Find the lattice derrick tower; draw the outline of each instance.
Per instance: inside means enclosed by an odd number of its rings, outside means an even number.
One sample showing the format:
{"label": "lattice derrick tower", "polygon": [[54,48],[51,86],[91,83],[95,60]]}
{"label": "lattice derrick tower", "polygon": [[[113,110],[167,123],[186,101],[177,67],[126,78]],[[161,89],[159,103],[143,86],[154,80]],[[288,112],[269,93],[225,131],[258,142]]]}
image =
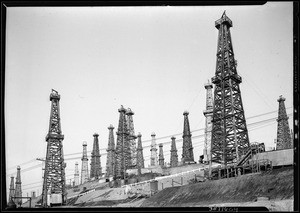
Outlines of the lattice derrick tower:
{"label": "lattice derrick tower", "polygon": [[114,168],[115,162],[115,143],[113,131],[114,128],[113,125],[111,125],[108,127],[109,131],[109,135],[108,144],[107,153],[106,170],[106,177],[115,176],[114,174],[115,170]]}
{"label": "lattice derrick tower", "polygon": [[[21,184],[22,184],[21,180],[21,176],[20,172],[21,174],[20,170],[21,170],[20,166],[17,166],[17,173],[15,185],[15,197],[21,197],[22,197],[22,193]],[[17,198],[14,200],[15,204],[17,204],[21,206],[22,202],[22,199],[18,198]]]}
{"label": "lattice derrick tower", "polygon": [[151,135],[152,139],[151,140],[151,147],[150,152],[151,150],[150,166],[157,166],[158,163],[157,154],[156,141],[155,136],[156,136],[154,132]]}
{"label": "lattice derrick tower", "polygon": [[14,177],[12,176],[11,175],[11,179],[9,191],[9,197],[8,201],[10,202],[13,201],[13,198],[15,195],[14,181]]}
{"label": "lattice derrick tower", "polygon": [[120,114],[119,119],[119,124],[117,133],[117,140],[115,154],[115,178],[120,179],[125,179],[126,174],[126,170],[130,168],[129,167],[131,159],[130,146],[128,138],[129,134],[129,132],[127,126],[126,115],[126,111],[125,109],[122,105],[121,108],[118,110]]}
{"label": "lattice derrick tower", "polygon": [[137,158],[136,160],[137,155],[136,142],[137,135],[136,137],[134,129],[133,118],[134,113],[129,107],[126,111],[126,115],[127,125],[129,133],[128,138],[130,147],[131,157],[130,156],[131,160],[129,166],[131,168],[136,168],[137,164]]}
{"label": "lattice derrick tower", "polygon": [[99,134],[96,133],[92,136],[94,137],[93,148],[91,155],[91,169],[90,178],[92,178],[99,179],[102,175],[101,158],[99,147],[99,143],[98,138]]}
{"label": "lattice derrick tower", "polygon": [[164,166],[164,160],[163,149],[163,145],[161,142],[159,145],[159,164],[161,167]]}
{"label": "lattice derrick tower", "polygon": [[62,142],[64,138],[64,135],[62,135],[60,117],[60,111],[59,104],[60,96],[56,90],[52,89],[52,93],[50,94],[51,108],[49,125],[49,129],[48,133],[46,137],[47,146],[47,150],[45,162],[44,179],[42,195],[42,204],[45,208],[47,205],[47,193],[54,194],[61,194],[62,198],[62,204],[66,204],[66,199],[65,194],[66,196],[65,183],[65,166],[63,152],[63,146]]}
{"label": "lattice derrick tower", "polygon": [[190,128],[188,116],[189,113],[186,111],[183,113],[184,117],[184,123],[183,136],[182,159],[182,163],[194,163],[194,157],[193,150],[192,141],[191,137],[192,135],[190,131]]}
{"label": "lattice derrick tower", "polygon": [[79,175],[78,162],[75,162],[75,166],[74,177],[74,185],[77,186],[79,185]]}
{"label": "lattice derrick tower", "polygon": [[204,116],[206,117],[205,126],[205,137],[203,154],[204,156],[204,162],[208,162],[210,160],[211,156],[211,137],[212,127],[213,109],[213,97],[212,90],[213,86],[209,81],[208,83],[204,85],[204,86],[206,90],[206,110],[203,111]]}
{"label": "lattice derrick tower", "polygon": [[285,98],[281,96],[280,96],[278,100],[277,100],[279,103],[278,118],[277,120],[278,124],[277,129],[277,137],[276,150],[287,149],[289,149],[293,147],[292,145],[292,141],[291,137],[290,130],[288,122],[288,117],[286,112],[285,103],[284,105]]}
{"label": "lattice derrick tower", "polygon": [[81,184],[82,184],[88,181],[89,179],[88,165],[87,148],[87,143],[88,142],[84,141],[82,147],[83,145],[83,154],[81,160],[82,160],[81,175]]}
{"label": "lattice derrick tower", "polygon": [[228,18],[224,12],[221,18],[215,22],[215,26],[219,31],[218,39],[217,58],[215,75],[212,79],[212,83],[215,84],[214,95],[213,120],[212,135],[212,144],[211,149],[212,161],[224,164],[239,162],[240,157],[248,151],[250,147],[248,133],[239,85],[242,81],[242,79],[237,73],[230,31],[230,27],[232,27],[232,21]]}
{"label": "lattice derrick tower", "polygon": [[171,138],[172,142],[171,144],[171,148],[170,152],[171,152],[170,162],[170,166],[173,167],[177,167],[178,165],[178,156],[177,152],[175,139],[176,139],[173,135]]}
{"label": "lattice derrick tower", "polygon": [[143,150],[141,138],[142,137],[141,133],[138,133],[137,137],[138,137],[137,153],[137,168],[140,169],[144,168],[144,163]]}

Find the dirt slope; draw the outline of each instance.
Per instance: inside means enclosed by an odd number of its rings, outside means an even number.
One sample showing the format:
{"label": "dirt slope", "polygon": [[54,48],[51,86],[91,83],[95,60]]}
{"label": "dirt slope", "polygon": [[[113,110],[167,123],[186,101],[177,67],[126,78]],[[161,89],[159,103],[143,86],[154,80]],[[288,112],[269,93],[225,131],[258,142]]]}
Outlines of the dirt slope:
{"label": "dirt slope", "polygon": [[239,177],[212,181],[208,181],[201,183],[197,183],[180,187],[166,188],[150,198],[145,200],[140,207],[165,207],[184,206],[207,205],[220,203],[241,202],[247,202],[254,201],[258,197],[268,197],[272,200],[292,199],[294,194],[294,189],[293,168],[282,168],[271,171],[257,174],[244,175]]}

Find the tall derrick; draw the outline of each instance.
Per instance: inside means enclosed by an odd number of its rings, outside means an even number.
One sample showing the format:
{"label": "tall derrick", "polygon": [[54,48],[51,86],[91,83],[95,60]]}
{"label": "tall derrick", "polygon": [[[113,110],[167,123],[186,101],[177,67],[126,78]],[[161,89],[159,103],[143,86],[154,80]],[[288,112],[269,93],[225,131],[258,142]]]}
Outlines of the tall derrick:
{"label": "tall derrick", "polygon": [[209,82],[203,86],[205,87],[205,88],[207,92],[206,95],[206,110],[203,111],[204,116],[206,117],[205,126],[205,138],[203,154],[204,156],[204,162],[208,162],[210,160],[211,156],[211,137],[212,127],[213,109],[213,100],[212,89],[213,87],[211,83]]}
{"label": "tall derrick", "polygon": [[136,145],[136,141],[137,135],[136,137],[134,129],[133,118],[134,113],[129,107],[126,111],[127,128],[128,128],[129,133],[128,137],[130,149],[130,151],[131,155],[130,160],[131,158],[129,166],[131,168],[136,168],[137,164],[137,158],[136,160],[137,154]]}
{"label": "tall derrick", "polygon": [[14,179],[13,175],[12,177],[11,175],[11,179],[9,191],[9,198],[8,201],[10,202],[15,200],[13,198],[15,195],[14,180]]}
{"label": "tall derrick", "polygon": [[171,144],[171,148],[170,152],[171,152],[170,162],[170,166],[173,167],[177,167],[178,165],[178,157],[177,152],[175,139],[176,139],[173,135],[171,138],[172,142]]}
{"label": "tall derrick", "polygon": [[91,153],[91,169],[90,178],[92,178],[99,179],[102,175],[101,158],[100,160],[101,155],[100,154],[98,138],[99,134],[96,133],[92,136],[94,137],[93,148],[92,152]]}
{"label": "tall derrick", "polygon": [[83,154],[81,160],[82,160],[81,175],[81,184],[82,184],[88,181],[89,179],[88,166],[87,149],[87,143],[85,140],[83,143]]}
{"label": "tall derrick", "polygon": [[141,133],[138,133],[137,137],[138,137],[137,153],[137,167],[139,171],[139,173],[141,169],[144,168],[144,162],[143,151],[141,137],[142,137]]}
{"label": "tall derrick", "polygon": [[113,131],[114,127],[111,125],[108,127],[109,131],[109,135],[108,144],[107,153],[106,170],[106,177],[109,177],[114,176],[115,154],[115,144]]}
{"label": "tall derrick", "polygon": [[186,111],[185,110],[183,114],[184,116],[184,123],[183,136],[182,159],[182,163],[195,163],[194,159],[193,150],[191,135],[189,122],[188,118],[188,114],[190,114]]}
{"label": "tall derrick", "polygon": [[119,119],[119,124],[117,134],[116,154],[115,159],[115,178],[121,179],[125,179],[126,177],[126,170],[129,169],[130,161],[131,159],[129,142],[128,138],[129,132],[127,127],[126,114],[125,116],[126,111],[124,107],[122,105],[121,108],[118,110],[120,114]]}
{"label": "tall derrick", "polygon": [[277,120],[278,124],[277,129],[277,137],[276,150],[287,149],[289,149],[293,147],[292,144],[292,140],[290,132],[289,124],[288,123],[288,117],[286,112],[285,103],[284,105],[285,98],[281,96],[280,96],[278,100],[277,100],[279,103],[278,118]]}
{"label": "tall derrick", "polygon": [[[17,173],[15,185],[15,197],[22,197],[21,181],[21,177],[20,170],[21,170],[20,166],[17,166]],[[21,206],[22,202],[22,199],[20,198],[16,198],[14,201],[16,205],[17,205]]]}
{"label": "tall derrick", "polygon": [[151,140],[151,150],[150,148],[151,153],[150,166],[157,166],[158,162],[157,158],[157,154],[156,141],[155,136],[156,136],[154,132],[151,135],[152,139]]}
{"label": "tall derrick", "polygon": [[79,175],[78,162],[75,162],[75,166],[74,179],[74,185],[77,186],[79,185]]}
{"label": "tall derrick", "polygon": [[159,145],[159,164],[162,168],[164,165],[164,160],[163,149],[163,145],[161,142]]}
{"label": "tall derrick", "polygon": [[48,203],[47,194],[55,194],[61,198],[62,204],[66,204],[65,175],[65,166],[63,152],[63,146],[62,142],[64,138],[64,135],[62,135],[60,117],[60,110],[59,106],[60,96],[56,90],[52,89],[52,93],[50,94],[51,108],[50,118],[49,125],[49,129],[48,133],[46,137],[47,145],[47,149],[45,163],[44,178],[42,196],[42,205],[45,207],[49,205]]}
{"label": "tall derrick", "polygon": [[242,79],[237,73],[232,44],[230,31],[230,27],[232,27],[232,21],[228,18],[224,12],[221,18],[215,22],[215,26],[219,31],[218,40],[217,57],[216,70],[215,75],[212,79],[212,83],[215,84],[214,95],[212,138],[212,144],[211,149],[212,161],[224,164],[233,163],[239,161],[240,157],[248,151],[250,147],[247,128],[239,85],[242,81]]}

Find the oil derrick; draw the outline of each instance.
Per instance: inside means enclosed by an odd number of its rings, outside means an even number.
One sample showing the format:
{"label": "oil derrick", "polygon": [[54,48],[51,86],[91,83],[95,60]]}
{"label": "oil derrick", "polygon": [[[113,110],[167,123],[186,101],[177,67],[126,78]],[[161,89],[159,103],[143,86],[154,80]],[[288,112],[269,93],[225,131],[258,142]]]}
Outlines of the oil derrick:
{"label": "oil derrick", "polygon": [[163,145],[161,142],[159,145],[159,164],[162,168],[164,165],[164,160],[163,149]]}
{"label": "oil derrick", "polygon": [[52,89],[52,93],[50,94],[51,108],[49,127],[48,133],[46,137],[47,145],[47,149],[45,163],[44,178],[42,196],[42,204],[45,208],[48,204],[47,201],[47,197],[48,193],[52,195],[53,193],[57,198],[61,199],[62,204],[66,204],[65,189],[65,166],[63,152],[63,146],[62,142],[64,138],[64,135],[62,135],[60,117],[60,113],[59,104],[60,96],[57,91]]}
{"label": "oil derrick", "polygon": [[203,111],[204,116],[206,117],[205,128],[205,138],[203,154],[204,156],[204,162],[207,163],[210,159],[211,155],[211,136],[212,126],[213,108],[213,103],[212,88],[213,88],[212,84],[208,82],[208,83],[204,85],[205,88],[207,92],[206,95],[206,110]]}
{"label": "oil derrick", "polygon": [[129,141],[130,151],[131,155],[130,159],[131,159],[129,166],[131,168],[136,168],[137,164],[137,159],[136,140],[137,137],[136,136],[134,130],[133,118],[131,117],[135,114],[134,113],[129,107],[126,111],[126,115],[127,125],[129,133],[128,139]]}
{"label": "oil derrick", "polygon": [[119,124],[117,133],[117,140],[115,154],[115,178],[120,179],[125,179],[126,173],[126,169],[129,169],[131,153],[130,155],[130,146],[128,138],[129,132],[127,126],[126,115],[126,111],[125,109],[122,105],[121,108],[118,110],[120,114],[119,119]]}
{"label": "oil derrick", "polygon": [[90,178],[92,178],[99,179],[102,175],[101,158],[100,160],[101,155],[100,154],[98,138],[99,134],[96,133],[92,136],[94,137],[93,148],[91,155],[91,169]]}
{"label": "oil derrick", "polygon": [[214,96],[212,136],[211,157],[213,162],[221,163],[224,165],[237,162],[243,154],[246,154],[250,147],[247,128],[239,85],[242,81],[242,79],[237,73],[236,66],[231,38],[230,29],[228,28],[232,27],[232,21],[228,18],[224,12],[221,18],[215,22],[215,26],[219,31],[218,39],[216,71],[214,77],[212,77],[212,83],[215,84]]}
{"label": "oil derrick", "polygon": [[278,100],[277,100],[279,103],[278,118],[277,120],[278,124],[277,129],[277,137],[276,150],[287,149],[293,148],[292,147],[292,141],[290,133],[290,130],[288,122],[288,117],[286,112],[285,103],[284,105],[285,98],[281,96],[280,96]]}
{"label": "oil derrick", "polygon": [[[22,197],[21,181],[21,176],[20,171],[21,169],[19,165],[17,168],[17,173],[15,185],[15,197]],[[16,198],[14,201],[16,205],[17,205],[21,206],[22,202],[22,199],[20,198]]]}
{"label": "oil derrick", "polygon": [[157,158],[157,154],[156,141],[155,136],[156,136],[154,132],[151,135],[152,138],[151,143],[151,150],[150,148],[151,153],[150,166],[157,166],[158,161]]}
{"label": "oil derrick", "polygon": [[109,135],[108,144],[107,153],[106,170],[106,177],[114,176],[114,172],[115,156],[115,144],[113,131],[114,127],[111,125],[108,127],[109,131]]}
{"label": "oil derrick", "polygon": [[81,160],[82,160],[81,175],[81,184],[82,184],[88,181],[89,179],[88,166],[87,149],[87,143],[85,140],[83,143],[83,154]]}
{"label": "oil derrick", "polygon": [[15,177],[11,176],[11,181],[9,191],[9,197],[8,201],[9,199],[8,205],[13,205],[14,199],[13,198],[15,195],[14,182],[14,178]]}
{"label": "oil derrick", "polygon": [[76,162],[75,165],[74,181],[74,185],[77,186],[79,185],[79,175],[78,162]]}
{"label": "oil derrick", "polygon": [[176,139],[173,135],[171,138],[172,142],[171,144],[171,148],[170,152],[171,152],[170,166],[173,167],[177,167],[178,165],[178,157],[177,152],[175,139]]}
{"label": "oil derrick", "polygon": [[189,113],[186,111],[183,113],[184,117],[184,122],[183,139],[183,145],[182,158],[182,162],[183,164],[188,163],[195,163],[194,160],[193,150],[191,136],[192,136],[190,131],[190,127],[189,123],[188,116]]}
{"label": "oil derrick", "polygon": [[141,173],[141,169],[144,168],[144,162],[143,151],[141,137],[142,137],[141,133],[138,133],[137,137],[138,137],[137,153],[137,166],[139,174]]}

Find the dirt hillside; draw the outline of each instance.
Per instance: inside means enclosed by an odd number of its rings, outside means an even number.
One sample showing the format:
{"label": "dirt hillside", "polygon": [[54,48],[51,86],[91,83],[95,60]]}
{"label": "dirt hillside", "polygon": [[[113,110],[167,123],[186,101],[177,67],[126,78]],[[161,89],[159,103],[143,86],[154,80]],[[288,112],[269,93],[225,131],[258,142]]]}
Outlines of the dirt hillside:
{"label": "dirt hillside", "polygon": [[196,183],[180,187],[167,188],[161,191],[150,198],[145,200],[140,207],[169,207],[184,206],[207,205],[221,203],[229,203],[248,202],[255,201],[259,197],[267,197],[271,200],[277,200],[292,199],[294,194],[294,189],[293,168],[282,168],[274,170],[268,172],[244,175],[239,177]]}

